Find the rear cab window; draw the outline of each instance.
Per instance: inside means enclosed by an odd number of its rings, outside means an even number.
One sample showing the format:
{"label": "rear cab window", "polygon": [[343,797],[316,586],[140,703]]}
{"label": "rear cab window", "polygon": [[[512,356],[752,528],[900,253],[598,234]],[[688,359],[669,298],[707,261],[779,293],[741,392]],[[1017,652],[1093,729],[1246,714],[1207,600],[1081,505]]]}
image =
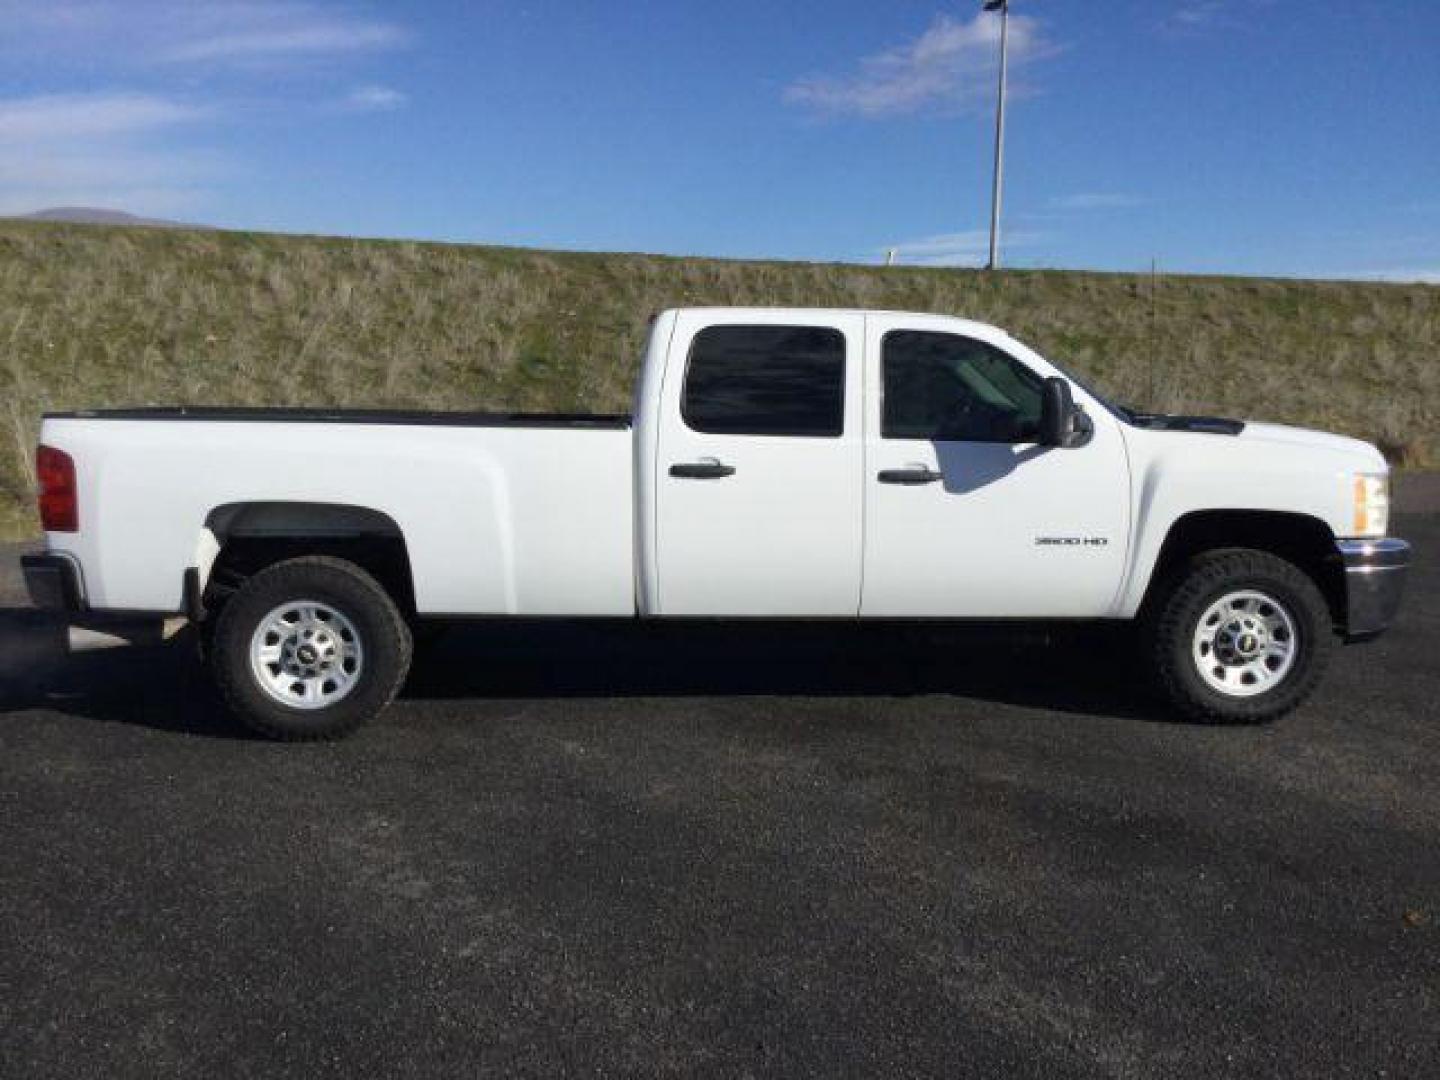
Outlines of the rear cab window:
{"label": "rear cab window", "polygon": [[681,416],[689,429],[707,434],[830,438],[842,436],[844,430],[846,337],[839,329],[826,327],[765,325],[716,325],[701,330],[692,340],[681,402]]}

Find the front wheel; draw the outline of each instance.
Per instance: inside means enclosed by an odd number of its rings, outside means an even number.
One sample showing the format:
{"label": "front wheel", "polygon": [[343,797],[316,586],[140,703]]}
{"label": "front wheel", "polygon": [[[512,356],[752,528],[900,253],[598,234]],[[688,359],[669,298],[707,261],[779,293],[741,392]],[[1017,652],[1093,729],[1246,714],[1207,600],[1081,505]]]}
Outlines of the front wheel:
{"label": "front wheel", "polygon": [[1327,665],[1333,645],[1331,618],[1326,602],[1312,579],[1296,566],[1271,554],[1247,549],[1232,549],[1202,554],[1191,561],[1158,604],[1147,628],[1153,666],[1162,690],[1177,708],[1192,719],[1217,723],[1259,723],[1275,719],[1299,706],[1313,691]]}
{"label": "front wheel", "polygon": [[409,628],[391,598],[369,574],[348,561],[327,557],[304,557],[277,563],[253,575],[232,595],[220,612],[208,657],[217,684],[232,711],[251,729],[268,737],[293,741],[334,738],[350,733],[392,701],[408,673],[412,648]]}

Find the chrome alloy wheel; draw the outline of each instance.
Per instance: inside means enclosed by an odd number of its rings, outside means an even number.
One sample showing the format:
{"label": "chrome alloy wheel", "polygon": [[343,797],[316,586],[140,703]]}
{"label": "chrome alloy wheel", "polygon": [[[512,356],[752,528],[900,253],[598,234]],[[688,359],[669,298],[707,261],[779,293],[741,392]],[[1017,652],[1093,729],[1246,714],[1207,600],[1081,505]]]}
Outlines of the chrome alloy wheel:
{"label": "chrome alloy wheel", "polygon": [[328,707],[342,700],[354,690],[363,671],[364,651],[360,636],[350,618],[330,604],[302,599],[279,605],[260,621],[250,641],[250,664],[257,683],[276,701],[291,708],[313,710]]}
{"label": "chrome alloy wheel", "polygon": [[1289,612],[1274,598],[1253,590],[1229,592],[1209,606],[1199,620],[1194,633],[1192,653],[1197,669],[1210,689],[1231,697],[1253,697],[1279,685],[1295,665],[1299,643],[1295,623]]}

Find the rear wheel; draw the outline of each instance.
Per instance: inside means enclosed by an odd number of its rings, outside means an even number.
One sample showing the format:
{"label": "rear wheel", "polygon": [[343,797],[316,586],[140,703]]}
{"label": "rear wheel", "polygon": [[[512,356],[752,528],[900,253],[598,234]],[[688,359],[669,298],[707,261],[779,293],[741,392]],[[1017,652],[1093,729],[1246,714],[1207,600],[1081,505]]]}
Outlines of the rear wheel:
{"label": "rear wheel", "polygon": [[1327,665],[1333,645],[1330,612],[1315,582],[1295,565],[1268,553],[1245,548],[1204,553],[1191,561],[1158,604],[1150,622],[1148,637],[1154,669],[1162,690],[1174,705],[1192,719],[1221,723],[1257,723],[1272,720],[1296,708],[1311,694]]}
{"label": "rear wheel", "polygon": [[333,738],[348,734],[384,708],[398,692],[408,671],[412,649],[409,629],[392,599],[370,575],[350,562],[330,557],[306,557],[279,562],[253,575],[227,600],[216,621],[208,654],[214,677],[230,708],[249,728],[269,737],[294,741]]}

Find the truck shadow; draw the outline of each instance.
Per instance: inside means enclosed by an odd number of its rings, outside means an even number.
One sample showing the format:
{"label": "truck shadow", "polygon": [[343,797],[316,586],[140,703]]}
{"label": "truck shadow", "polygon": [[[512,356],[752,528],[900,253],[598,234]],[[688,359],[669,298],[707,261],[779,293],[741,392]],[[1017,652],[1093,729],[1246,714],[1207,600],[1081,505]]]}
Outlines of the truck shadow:
{"label": "truck shadow", "polygon": [[903,623],[849,624],[790,622],[625,624],[527,622],[453,624],[420,649],[404,696],[419,699],[586,697],[897,697],[941,695],[1041,707],[1059,712],[1158,719],[1156,704],[1143,688],[1122,685],[1113,677],[1117,665],[1097,663],[1098,654],[1120,655],[1125,672],[1136,670],[1126,651],[1134,648],[1126,627],[975,626]]}
{"label": "truck shadow", "polygon": [[[1064,714],[1166,721],[1165,712],[1144,687],[1113,676],[1136,671],[1128,652],[1134,648],[1124,631],[1112,628],[962,627],[931,624],[693,623],[507,621],[425,626],[402,702],[527,699],[761,697],[899,698],[930,695],[1031,707]],[[188,633],[168,643],[69,654],[64,625],[29,609],[0,609],[0,713],[37,709],[200,736],[246,738],[226,712],[198,661]]]}
{"label": "truck shadow", "polygon": [[187,634],[164,644],[123,647],[76,653],[71,651],[69,629],[62,620],[32,609],[0,608],[0,714],[31,709],[171,731],[230,738],[246,737],[227,714],[195,659],[194,647]]}

